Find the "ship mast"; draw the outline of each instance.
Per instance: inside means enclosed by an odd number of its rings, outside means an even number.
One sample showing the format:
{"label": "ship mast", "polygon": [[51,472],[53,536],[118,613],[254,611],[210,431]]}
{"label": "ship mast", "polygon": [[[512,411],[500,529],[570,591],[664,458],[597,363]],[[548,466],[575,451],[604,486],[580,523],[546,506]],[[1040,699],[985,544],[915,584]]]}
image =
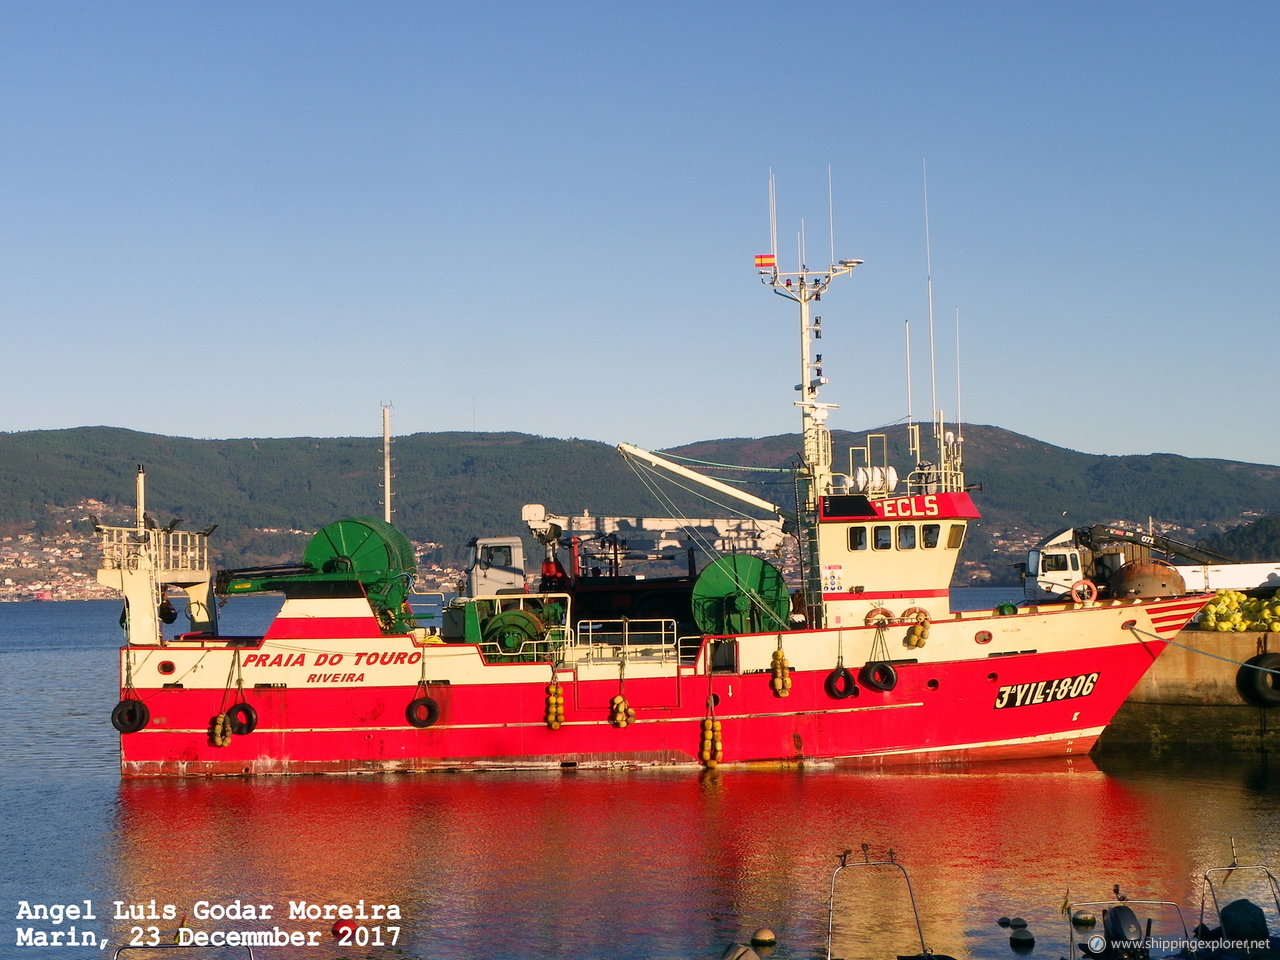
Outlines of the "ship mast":
{"label": "ship mast", "polygon": [[93,517],[94,530],[100,537],[102,563],[97,572],[98,583],[118,589],[126,601],[121,620],[128,646],[166,644],[158,608],[165,602],[169,585],[180,588],[187,594],[186,616],[190,623],[190,635],[217,635],[217,621],[213,573],[209,558],[208,537],[216,525],[194,532],[176,529],[181,521],[176,518],[163,528],[158,527],[146,512],[145,468],[138,465],[135,483],[135,518],[133,527],[104,526]]}
{"label": "ship mast", "polygon": [[[814,351],[814,341],[822,339],[822,318],[812,315],[812,304],[819,301],[834,279],[850,274],[864,261],[855,259],[835,260],[834,227],[832,233],[831,264],[812,270],[807,266],[802,233],[799,245],[798,270],[789,274],[778,269],[776,187],[772,170],[769,178],[770,253],[756,256],[756,266],[762,282],[776,294],[792,301],[798,305],[800,342],[800,379],[794,388],[801,395],[795,403],[801,410],[802,462],[797,479],[797,504],[806,614],[810,627],[821,627],[826,620],[817,522],[820,498],[833,492],[833,457],[831,437],[826,424],[831,410],[839,405],[820,401],[820,388],[829,381],[823,374],[822,355]],[[829,217],[830,213],[830,177],[829,173]]]}
{"label": "ship mast", "polygon": [[837,404],[824,402],[819,399],[819,389],[829,381],[822,373],[822,356],[813,352],[814,341],[822,338],[822,317],[811,317],[811,304],[820,300],[833,280],[851,273],[863,260],[846,259],[813,271],[803,264],[796,273],[781,273],[776,266],[776,255],[772,255],[773,266],[759,271],[762,282],[771,287],[775,293],[798,304],[799,318],[801,378],[794,388],[801,396],[794,404],[801,409],[803,470],[809,480],[805,506],[806,510],[814,508],[817,497],[829,492],[832,476],[832,452],[830,436],[826,423],[831,410],[838,408]]}
{"label": "ship mast", "polygon": [[800,381],[795,387],[801,398],[794,403],[801,409],[803,473],[807,478],[803,495],[802,511],[816,511],[817,497],[829,492],[832,479],[832,453],[830,435],[825,425],[830,411],[839,405],[819,401],[819,389],[829,381],[822,374],[822,356],[813,352],[813,341],[822,338],[821,317],[811,317],[811,303],[819,301],[833,279],[852,273],[864,261],[852,259],[835,260],[834,226],[831,210],[831,176],[828,169],[829,210],[832,264],[812,271],[806,266],[802,232],[798,250],[799,271],[791,273],[780,272],[777,265],[777,211],[776,184],[773,172],[769,172],[770,253],[756,256],[756,264],[761,280],[777,294],[797,303],[799,308],[801,358]]}

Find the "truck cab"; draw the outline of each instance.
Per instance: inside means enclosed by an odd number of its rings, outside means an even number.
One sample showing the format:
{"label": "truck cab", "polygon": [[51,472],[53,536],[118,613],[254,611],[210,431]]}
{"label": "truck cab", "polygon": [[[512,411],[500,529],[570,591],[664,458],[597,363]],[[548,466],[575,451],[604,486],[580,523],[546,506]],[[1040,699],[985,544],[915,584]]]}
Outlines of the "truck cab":
{"label": "truck cab", "polygon": [[520,536],[474,538],[469,545],[470,550],[466,574],[465,593],[470,596],[523,593],[526,589],[524,547]]}
{"label": "truck cab", "polygon": [[1073,584],[1085,577],[1080,549],[1073,542],[1074,529],[1068,529],[1047,539],[1029,551],[1023,574],[1024,598],[1029,604],[1059,599],[1068,595]]}

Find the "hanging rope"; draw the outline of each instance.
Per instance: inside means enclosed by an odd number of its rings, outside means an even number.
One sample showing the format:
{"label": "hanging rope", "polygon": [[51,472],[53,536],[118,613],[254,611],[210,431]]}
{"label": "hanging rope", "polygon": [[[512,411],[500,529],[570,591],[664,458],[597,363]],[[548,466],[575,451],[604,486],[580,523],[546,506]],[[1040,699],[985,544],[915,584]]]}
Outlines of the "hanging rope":
{"label": "hanging rope", "polygon": [[[757,520],[748,514],[719,502],[695,489],[686,486],[631,458],[625,458],[640,481],[668,512],[672,520],[681,520],[674,500],[665,493],[658,484],[659,478],[717,507],[749,520]],[[736,571],[729,571],[729,575],[735,585],[745,594],[757,613],[764,617],[771,617],[774,613],[748,585],[737,578]],[[689,538],[711,557],[718,559],[726,555],[716,549],[713,543],[691,526],[682,526]]]}
{"label": "hanging rope", "polygon": [[888,662],[890,658],[887,642],[887,624],[883,623],[877,623],[867,662]]}
{"label": "hanging rope", "polygon": [[[226,747],[231,742],[233,725],[228,711],[237,705],[244,704],[243,679],[241,669],[239,648],[234,648],[233,658],[221,698],[218,713],[210,719],[209,740],[214,747]],[[230,708],[228,702],[233,682],[236,690],[236,696]],[[252,722],[256,725],[256,716]]]}
{"label": "hanging rope", "polygon": [[656,468],[639,462],[633,459],[627,458],[627,462],[637,477],[646,487],[671,513],[672,519],[680,519],[673,500],[663,493],[652,478],[658,478],[711,505],[745,519],[758,519],[738,508],[718,501],[701,489],[686,485],[668,475],[660,474]]}
{"label": "hanging rope", "polygon": [[228,677],[224,687],[219,709],[219,713],[225,713],[228,703],[228,699],[234,679],[237,694],[235,702],[243,701],[243,678],[241,673],[240,650],[236,647],[233,651],[233,659],[229,669]]}
{"label": "hanging rope", "polygon": [[624,650],[620,657],[618,693],[610,701],[611,713],[610,723],[619,729],[623,729],[630,723],[635,721],[636,713],[630,706],[624,694],[626,655]]}

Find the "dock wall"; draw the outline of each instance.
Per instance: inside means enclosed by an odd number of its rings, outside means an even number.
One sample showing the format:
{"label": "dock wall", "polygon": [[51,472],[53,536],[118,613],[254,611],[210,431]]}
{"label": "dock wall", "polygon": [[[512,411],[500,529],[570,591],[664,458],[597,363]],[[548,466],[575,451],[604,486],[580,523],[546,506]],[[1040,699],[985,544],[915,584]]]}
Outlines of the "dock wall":
{"label": "dock wall", "polygon": [[1169,645],[1122,706],[1096,748],[1102,754],[1137,751],[1157,756],[1173,751],[1210,750],[1226,753],[1280,752],[1280,708],[1266,710],[1246,704],[1236,690],[1237,665],[1262,652],[1280,652],[1280,633],[1223,633],[1187,629],[1173,638],[1181,646]]}
{"label": "dock wall", "polygon": [[1280,650],[1280,634],[1249,632],[1220,632],[1197,630],[1183,630],[1173,638],[1176,644],[1170,644],[1128,697],[1130,702],[1154,704],[1243,705],[1236,686],[1237,665],[1260,653]]}

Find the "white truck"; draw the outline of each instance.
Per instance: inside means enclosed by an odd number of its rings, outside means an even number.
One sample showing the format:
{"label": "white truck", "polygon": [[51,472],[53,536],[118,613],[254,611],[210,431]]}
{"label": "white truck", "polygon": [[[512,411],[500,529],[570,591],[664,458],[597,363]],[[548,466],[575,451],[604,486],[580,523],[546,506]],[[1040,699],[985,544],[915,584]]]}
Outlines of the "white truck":
{"label": "white truck", "polygon": [[[1024,597],[1029,604],[1068,597],[1082,581],[1088,581],[1104,595],[1121,568],[1138,563],[1162,564],[1178,574],[1187,593],[1209,592],[1224,589],[1253,590],[1280,589],[1280,562],[1237,563],[1217,553],[1169,538],[1116,526],[1099,524],[1090,527],[1068,528],[1046,538],[1029,551],[1023,573]],[[1162,553],[1169,562],[1151,560],[1152,550]]]}

